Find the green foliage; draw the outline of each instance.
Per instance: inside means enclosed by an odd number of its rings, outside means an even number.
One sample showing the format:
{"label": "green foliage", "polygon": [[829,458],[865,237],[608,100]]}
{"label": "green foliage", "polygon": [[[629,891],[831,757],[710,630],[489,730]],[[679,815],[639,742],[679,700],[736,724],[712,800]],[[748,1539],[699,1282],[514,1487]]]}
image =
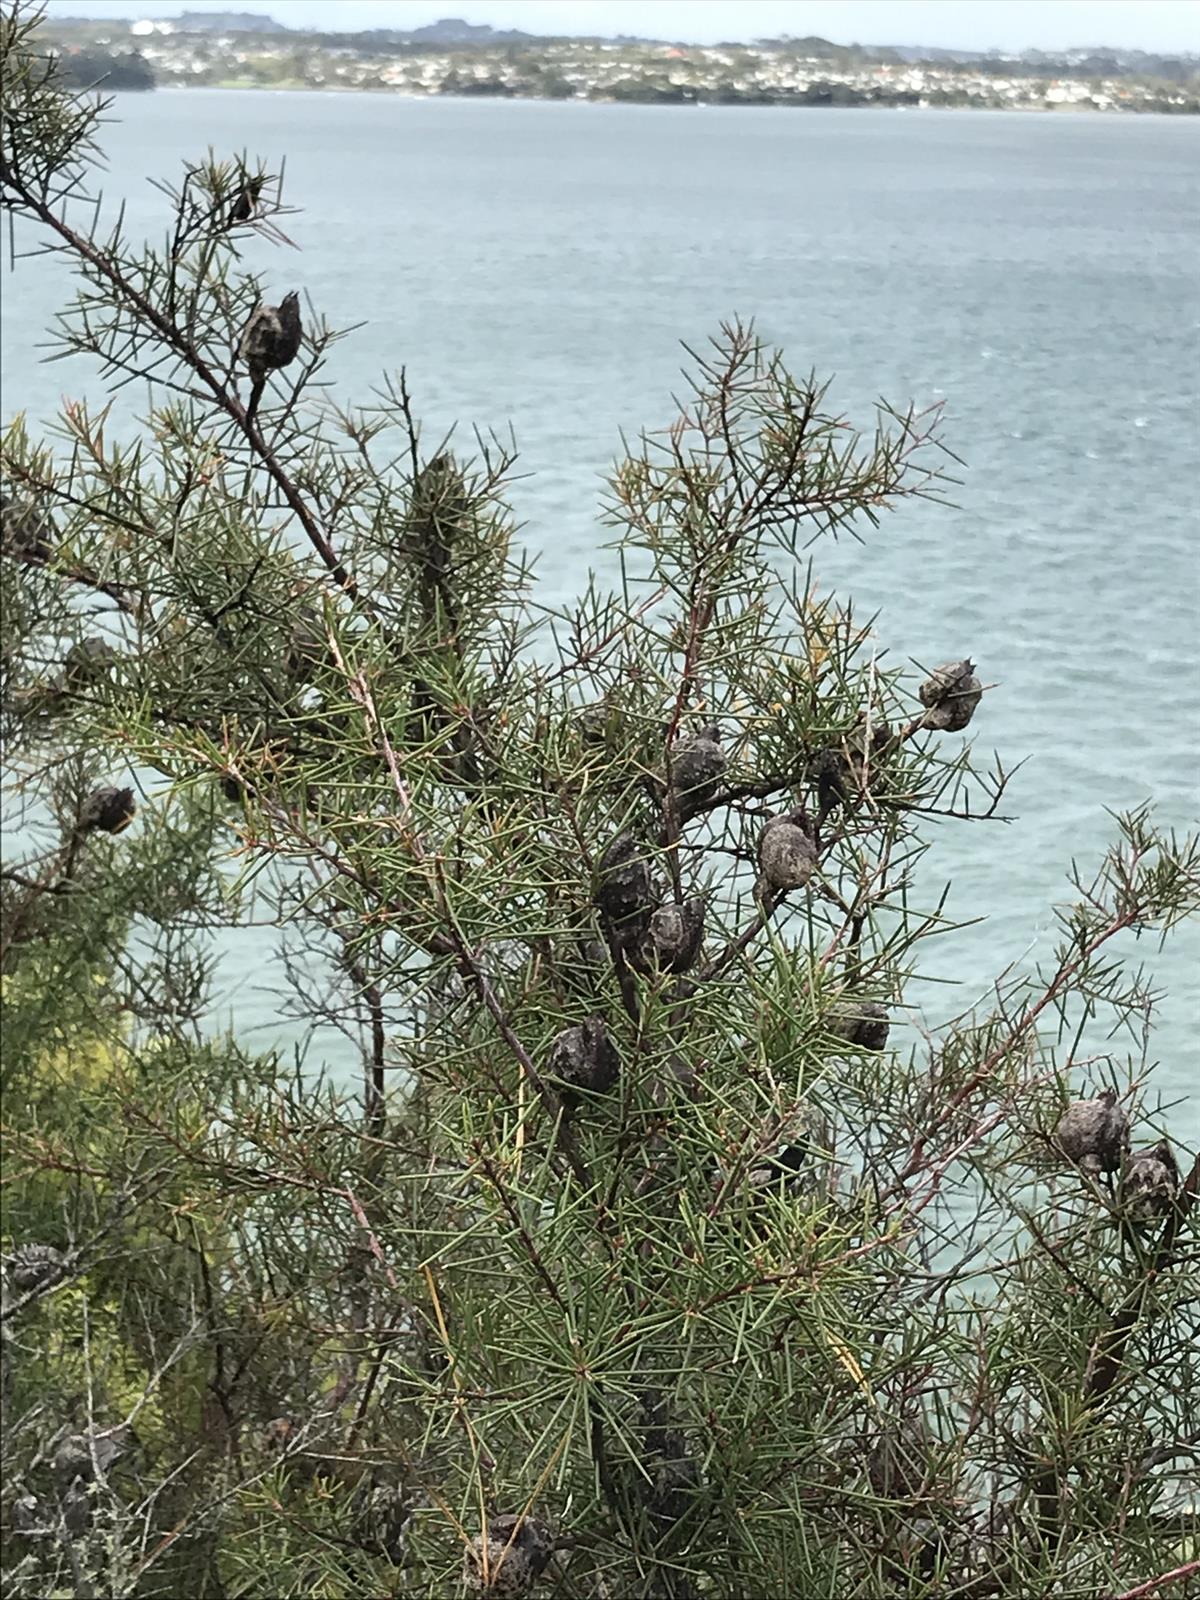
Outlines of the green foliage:
{"label": "green foliage", "polygon": [[[915,679],[849,604],[815,591],[802,562],[811,539],[869,532],[903,498],[939,499],[951,479],[938,414],[884,408],[865,436],[740,323],[697,352],[674,423],[637,441],[614,467],[602,513],[615,534],[622,580],[554,613],[536,605],[506,499],[514,451],[482,435],[474,458],[423,440],[403,372],[361,407],[334,407],[315,384],[335,333],[305,310],[305,343],[252,407],[235,352],[250,314],[288,290],[240,271],[246,231],[276,234],[281,185],[267,170],[209,156],[164,193],[165,245],[142,247],[83,223],[61,186],[83,184],[97,114],[73,102],[21,17],[6,19],[4,200],[81,279],[57,336],[111,379],[144,378],[149,408],[133,429],[72,404],[49,445],[15,421],[4,436],[6,799],[41,850],[4,872],[6,1034],[5,1553],[11,1594],[445,1595],[467,1589],[586,1596],[1116,1594],[1187,1562],[1196,1393],[1187,1273],[1198,1170],[1149,1218],[1131,1210],[1122,1175],[1073,1168],[1053,1137],[1072,1085],[1111,1086],[1151,1145],[1142,1027],[1154,1000],[1119,958],[1132,936],[1170,928],[1197,907],[1200,850],[1129,815],[1093,882],[1080,879],[1046,970],[998,979],[992,1002],[927,1038],[907,1019],[927,939],[955,939],[930,855],[930,817],[975,825],[1000,814],[1008,773],[979,763],[962,726],[988,709],[935,703],[973,668]],[[362,1036],[362,1094],[211,1036],[211,934],[278,929],[307,1015]],[[812,848],[808,881],[781,888],[758,855],[770,815],[788,815]],[[133,825],[112,834],[80,827],[88,792],[130,771],[142,797]],[[56,1464],[62,1439],[131,1426],[138,1442],[75,1483]],[[34,1244],[60,1253],[55,1271],[26,1287]],[[700,905],[705,923],[698,951],[670,931]],[[77,649],[99,629],[111,652]]]}

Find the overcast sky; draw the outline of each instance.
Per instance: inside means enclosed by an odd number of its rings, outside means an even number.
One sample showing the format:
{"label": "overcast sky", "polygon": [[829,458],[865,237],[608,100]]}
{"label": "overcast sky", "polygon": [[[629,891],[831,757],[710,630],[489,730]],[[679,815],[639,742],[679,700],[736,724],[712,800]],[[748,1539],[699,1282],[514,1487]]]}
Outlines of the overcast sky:
{"label": "overcast sky", "polygon": [[1200,51],[1200,0],[427,0],[183,0],[177,5],[149,0],[48,0],[47,8],[53,15],[97,17],[174,17],[182,10],[245,10],[267,14],[290,26],[346,29],[418,26],[448,15],[532,32],[601,35],[627,33],[701,42],[789,34],[817,34],[836,41],[1011,50],[1104,44],[1161,51]]}

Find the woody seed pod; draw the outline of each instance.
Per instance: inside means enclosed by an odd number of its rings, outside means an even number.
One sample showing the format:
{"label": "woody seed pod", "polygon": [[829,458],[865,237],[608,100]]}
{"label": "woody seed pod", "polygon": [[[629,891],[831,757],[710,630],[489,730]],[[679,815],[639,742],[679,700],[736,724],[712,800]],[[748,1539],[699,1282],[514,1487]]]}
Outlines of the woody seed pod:
{"label": "woody seed pod", "polygon": [[93,686],[102,681],[108,670],[118,658],[118,652],[100,636],[89,636],[73,644],[66,656],[64,663],[63,683],[69,691],[79,692]]}
{"label": "woody seed pod", "polygon": [[[414,479],[410,518],[418,519],[409,531],[421,534],[425,542],[440,526],[452,534],[459,532],[472,507],[466,476],[452,454],[447,452],[434,456],[419,471]],[[413,553],[424,554],[423,550],[418,546]]]}
{"label": "woody seed pod", "polygon": [[32,1243],[19,1246],[11,1253],[7,1263],[7,1271],[14,1288],[22,1294],[45,1286],[58,1280],[65,1272],[65,1257],[56,1249],[46,1245]]}
{"label": "woody seed pod", "polygon": [[461,602],[452,580],[455,551],[472,529],[472,500],[465,475],[450,453],[436,455],[421,468],[414,481],[408,515],[405,522],[403,548],[416,567],[418,596],[426,621],[452,633],[459,625]]}
{"label": "woody seed pod", "polygon": [[240,353],[249,371],[252,387],[246,410],[247,421],[254,419],[269,371],[283,369],[294,360],[300,348],[302,333],[298,295],[293,291],[276,307],[260,304],[252,314],[243,332],[240,344]]}
{"label": "woody seed pod", "polygon": [[514,1600],[527,1594],[550,1560],[555,1542],[549,1528],[531,1518],[504,1514],[488,1518],[486,1533],[475,1536],[465,1554],[463,1569],[463,1588],[468,1595],[493,1597],[497,1600]]}
{"label": "woody seed pod", "polygon": [[547,1074],[561,1083],[567,1091],[580,1090],[603,1093],[611,1089],[617,1080],[620,1067],[619,1055],[608,1034],[603,1018],[591,1015],[580,1025],[561,1030],[553,1042],[546,1065]]}
{"label": "woody seed pod", "polygon": [[592,748],[603,748],[615,743],[622,730],[623,717],[619,702],[614,695],[606,693],[600,700],[580,707],[573,717],[573,724],[582,742]]}
{"label": "woody seed pod", "polygon": [[824,748],[815,753],[808,765],[807,776],[816,788],[818,807],[818,828],[838,803],[846,803],[849,797],[846,781],[847,771],[845,760],[840,752],[831,748]]}
{"label": "woody seed pod", "polygon": [[241,355],[255,384],[261,383],[270,371],[284,368],[294,360],[299,351],[302,335],[298,293],[291,291],[277,307],[260,303],[251,315],[243,332],[240,347]]}
{"label": "woody seed pod", "polygon": [[864,711],[855,726],[844,738],[838,755],[840,777],[844,792],[861,794],[874,784],[891,748],[892,732],[886,721],[874,716],[869,719]]}
{"label": "woody seed pod", "polygon": [[700,1074],[696,1063],[678,1052],[671,1052],[664,1063],[677,1090],[690,1097],[695,1095],[700,1079]]}
{"label": "woody seed pod", "polygon": [[9,557],[32,564],[43,565],[51,559],[57,540],[57,530],[51,518],[30,504],[18,502],[5,495],[0,495],[0,552]]}
{"label": "woody seed pod", "polygon": [[255,212],[264,181],[259,177],[249,177],[238,189],[230,206],[226,221],[226,226],[231,226],[249,221]]}
{"label": "woody seed pod", "polygon": [[621,833],[603,852],[597,867],[594,901],[608,922],[616,928],[643,919],[653,907],[653,894],[647,850],[628,833]]}
{"label": "woody seed pod", "polygon": [[132,789],[106,785],[91,792],[84,802],[79,814],[78,833],[84,834],[99,830],[114,835],[124,830],[133,821],[137,808]]}
{"label": "woody seed pod", "polygon": [[807,1162],[808,1150],[804,1144],[782,1144],[758,1166],[751,1170],[749,1177],[750,1184],[755,1190],[768,1191],[776,1187],[789,1191],[793,1188]]}
{"label": "woody seed pod", "polygon": [[982,687],[974,672],[974,665],[968,658],[936,667],[919,689],[920,702],[928,709],[922,725],[935,730],[954,732],[963,730],[970,722],[982,696]]}
{"label": "woody seed pod", "polygon": [[1164,1215],[1170,1210],[1178,1195],[1180,1177],[1178,1167],[1169,1142],[1164,1140],[1135,1154],[1126,1165],[1121,1182],[1121,1201],[1131,1219],[1136,1222],[1151,1221]]}
{"label": "woody seed pod", "polygon": [[646,1499],[646,1508],[653,1520],[664,1531],[678,1523],[694,1503],[696,1494],[704,1488],[703,1476],[685,1435],[674,1423],[671,1408],[663,1394],[655,1388],[645,1392],[641,1405],[643,1423],[642,1438],[642,1468],[650,1474],[651,1486]]}
{"label": "woody seed pod", "polygon": [[56,1449],[52,1464],[55,1475],[65,1486],[80,1479],[89,1483],[97,1469],[104,1474],[128,1453],[137,1440],[132,1428],[126,1425],[120,1425],[91,1435],[79,1434],[66,1437]]}
{"label": "woody seed pod", "polygon": [[601,940],[591,937],[583,937],[577,943],[580,961],[595,971],[603,969],[607,962],[608,954],[606,947]]}
{"label": "woody seed pod", "polygon": [[812,1187],[814,1177],[813,1164],[820,1151],[828,1142],[826,1131],[822,1129],[819,1120],[807,1105],[800,1105],[778,1130],[778,1143],[761,1157],[748,1175],[752,1190],[762,1194],[781,1189],[790,1195]]}
{"label": "woody seed pod", "polygon": [[15,1531],[23,1533],[31,1533],[41,1529],[45,1520],[41,1505],[37,1497],[31,1493],[25,1493],[14,1500],[12,1504],[12,1520]]}
{"label": "woody seed pod", "polygon": [[1115,1090],[1106,1089],[1097,1098],[1073,1102],[1060,1119],[1054,1132],[1054,1142],[1067,1158],[1089,1174],[1118,1172],[1129,1147],[1129,1117],[1118,1103]]}
{"label": "woody seed pod", "polygon": [[691,897],[681,905],[669,904],[660,907],[651,914],[648,925],[632,961],[639,971],[648,972],[656,970],[677,973],[685,972],[693,966],[699,954],[704,928],[705,903],[702,897]]}
{"label": "woody seed pod", "polygon": [[65,696],[65,687],[60,677],[52,680],[38,680],[30,684],[18,685],[8,690],[9,709],[17,716],[30,719],[50,716],[61,707]]}
{"label": "woody seed pod", "polygon": [[662,1526],[671,1527],[682,1519],[705,1486],[700,1466],[686,1451],[686,1446],[680,1436],[679,1449],[682,1453],[663,1460],[655,1474],[649,1509],[651,1516]]}
{"label": "woody seed pod", "polygon": [[684,1517],[705,1485],[700,1467],[690,1452],[685,1438],[677,1430],[666,1429],[647,1437],[646,1447],[647,1455],[656,1456],[648,1507],[651,1517],[663,1528],[673,1527]]}
{"label": "woody seed pod", "polygon": [[574,725],[582,740],[586,743],[594,745],[603,745],[606,739],[611,708],[605,701],[582,706],[574,715]]}
{"label": "woody seed pod", "polygon": [[254,204],[248,184],[239,189],[229,209],[227,220],[227,225],[231,226],[248,221],[253,213]]}
{"label": "woody seed pod", "polygon": [[780,892],[802,887],[807,884],[817,866],[816,850],[808,833],[801,824],[802,812],[772,817],[767,822],[759,838],[758,853],[762,877],[771,889]]}
{"label": "woody seed pod", "polygon": [[886,720],[874,715],[869,721],[866,713],[861,711],[858,723],[847,736],[845,742],[851,763],[861,769],[868,759],[873,763],[884,755],[891,740],[891,730]]}
{"label": "woody seed pod", "polygon": [[63,1525],[70,1538],[79,1538],[89,1530],[92,1520],[91,1503],[84,1485],[75,1480],[63,1495],[60,1502]]}
{"label": "woody seed pod", "polygon": [[248,796],[249,792],[246,785],[230,771],[220,775],[218,782],[222,794],[226,800],[232,803],[238,803],[244,801]]}
{"label": "woody seed pod", "polygon": [[881,1003],[873,1001],[851,1001],[841,1003],[834,1007],[826,1021],[827,1032],[857,1048],[873,1051],[882,1051],[887,1045],[890,1027],[888,1008]]}
{"label": "woody seed pod", "polygon": [[670,750],[670,783],[678,797],[681,816],[685,821],[711,799],[716,792],[718,783],[727,766],[727,756],[720,744],[721,728],[716,723],[705,725],[692,737],[675,741]]}
{"label": "woody seed pod", "polygon": [[356,1542],[373,1553],[383,1555],[395,1565],[400,1565],[404,1557],[405,1536],[412,1509],[401,1490],[393,1485],[374,1483],[369,1480],[360,1485],[352,1499],[352,1534]]}

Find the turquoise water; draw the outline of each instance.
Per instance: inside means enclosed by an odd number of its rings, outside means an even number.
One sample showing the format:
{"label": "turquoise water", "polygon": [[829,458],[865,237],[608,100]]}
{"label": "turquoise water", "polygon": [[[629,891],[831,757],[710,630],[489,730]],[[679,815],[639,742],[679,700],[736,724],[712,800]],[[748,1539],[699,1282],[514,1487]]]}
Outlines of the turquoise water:
{"label": "turquoise water", "polygon": [[[526,473],[513,494],[546,599],[561,599],[610,562],[596,518],[598,480],[626,430],[667,421],[684,339],[696,344],[734,312],[751,317],[798,369],[836,373],[835,399],[863,422],[875,397],[947,403],[948,441],[967,464],[957,510],[910,506],[868,539],[814,550],[818,579],[879,612],[879,647],[926,662],[972,653],[995,689],[976,720],[977,742],[1026,765],[1011,790],[1012,827],[940,825],[924,869],[929,901],[952,878],[951,913],[988,918],[931,959],[930,974],[958,978],[956,991],[922,984],[908,996],[934,1021],[978,998],[999,970],[1048,956],[1071,857],[1090,867],[1114,832],[1107,811],[1155,798],[1163,821],[1184,829],[1200,813],[1200,557],[1197,553],[1200,123],[1194,119],[933,112],[692,109],[404,99],[380,96],[173,91],[119,98],[107,136],[109,199],[125,198],[130,233],[160,235],[166,202],[145,183],[209,147],[287,158],[288,199],[305,211],[286,225],[301,252],[254,250],[281,290],[301,286],[334,324],[368,323],[333,352],[332,377],[361,398],[380,369],[404,366],[428,426],[514,424]],[[61,394],[98,396],[100,386],[80,363],[38,366],[37,341],[67,285],[53,263],[23,260],[5,279],[4,410],[48,416]],[[1190,931],[1164,952],[1128,945],[1169,991],[1151,1047],[1163,1098],[1194,1089],[1200,939]],[[231,971],[220,1007],[257,1040],[296,1036],[258,980],[236,983]],[[237,967],[256,964],[261,933],[239,937]],[[346,1061],[345,1042],[323,1035],[315,1051]],[[1200,1123],[1194,1104],[1171,1121],[1181,1135]]]}

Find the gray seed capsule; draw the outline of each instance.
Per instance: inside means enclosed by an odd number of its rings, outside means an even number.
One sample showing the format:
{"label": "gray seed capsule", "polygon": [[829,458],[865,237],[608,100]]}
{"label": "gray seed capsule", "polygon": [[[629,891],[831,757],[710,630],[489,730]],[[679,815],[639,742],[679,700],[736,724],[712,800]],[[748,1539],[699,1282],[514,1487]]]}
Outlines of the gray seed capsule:
{"label": "gray seed capsule", "polygon": [[794,1110],[777,1130],[777,1143],[763,1154],[748,1176],[752,1190],[764,1194],[779,1190],[792,1195],[811,1190],[816,1182],[816,1164],[828,1140],[827,1132],[815,1112],[808,1105],[801,1105]]}
{"label": "gray seed capsule", "polygon": [[137,807],[132,788],[121,788],[107,784],[91,792],[85,800],[79,814],[78,831],[82,835],[96,830],[115,835],[128,827],[136,815]]}
{"label": "gray seed capsule", "polygon": [[622,716],[621,710],[615,699],[605,697],[599,701],[581,707],[574,715],[574,725],[583,743],[596,748],[602,748],[615,741],[621,730]]}
{"label": "gray seed capsule", "polygon": [[226,218],[227,227],[247,222],[253,217],[259,201],[264,179],[256,176],[247,178],[235,193]]}
{"label": "gray seed capsule", "polygon": [[101,682],[118,658],[118,652],[100,636],[90,636],[76,642],[67,653],[64,663],[63,681],[67,689],[78,693]]}
{"label": "gray seed capsule", "polygon": [[24,1293],[43,1287],[58,1280],[65,1272],[65,1258],[58,1250],[46,1245],[31,1243],[19,1246],[12,1252],[7,1262],[7,1271],[14,1288],[19,1292]]}
{"label": "gray seed capsule", "polygon": [[63,1526],[69,1536],[73,1539],[81,1537],[90,1529],[92,1517],[92,1509],[87,1490],[81,1482],[75,1481],[64,1493],[61,1500],[61,1509]]}
{"label": "gray seed capsule", "polygon": [[71,1484],[77,1480],[90,1481],[97,1469],[104,1474],[128,1453],[137,1439],[130,1427],[121,1425],[92,1435],[80,1434],[68,1436],[58,1445],[53,1458],[53,1471],[62,1484]]}
{"label": "gray seed capsule", "polygon": [[670,783],[678,797],[681,813],[686,819],[713,797],[727,764],[727,756],[720,743],[721,727],[716,723],[703,726],[694,736],[674,742],[670,754]]}
{"label": "gray seed capsule", "polygon": [[1053,1140],[1065,1156],[1087,1173],[1118,1172],[1129,1148],[1130,1124],[1124,1109],[1118,1105],[1115,1090],[1107,1089],[1094,1099],[1076,1101],[1070,1105],[1057,1124]]}
{"label": "gray seed capsule", "polygon": [[793,813],[769,818],[760,836],[758,854],[762,877],[771,889],[781,892],[806,886],[817,867],[816,849],[808,833],[798,820],[803,813]]}
{"label": "gray seed capsule", "polygon": [[45,1514],[37,1497],[31,1493],[25,1493],[12,1501],[12,1518],[14,1529],[23,1534],[41,1530],[45,1523]]}
{"label": "gray seed capsule", "polygon": [[395,1565],[401,1565],[405,1552],[405,1536],[413,1507],[398,1486],[366,1482],[357,1489],[352,1499],[353,1518],[351,1528],[355,1541],[373,1553],[384,1555]]}
{"label": "gray seed capsule", "polygon": [[619,1054],[608,1035],[604,1020],[598,1016],[590,1016],[580,1025],[562,1030],[553,1041],[546,1065],[546,1073],[569,1090],[583,1090],[603,1094],[612,1088],[618,1077],[620,1066]]}
{"label": "gray seed capsule", "polygon": [[936,730],[954,732],[963,730],[969,724],[982,697],[982,686],[974,673],[974,665],[968,658],[936,667],[919,689],[919,698],[927,710],[923,726]]}
{"label": "gray seed capsule", "polygon": [[884,755],[891,740],[891,730],[887,722],[882,717],[874,716],[868,721],[866,713],[860,713],[859,721],[846,738],[847,753],[852,763],[860,767],[870,758],[872,764]]}
{"label": "gray seed capsule", "polygon": [[700,1075],[696,1063],[677,1052],[672,1052],[667,1058],[665,1065],[672,1081],[680,1092],[689,1096],[694,1095],[699,1085]]}
{"label": "gray seed capsule", "polygon": [[890,1028],[888,1008],[881,1003],[873,1001],[852,1001],[839,1003],[830,1013],[826,1023],[827,1032],[857,1048],[873,1051],[882,1051],[887,1045]]}
{"label": "gray seed capsule", "polygon": [[594,901],[609,923],[619,929],[626,924],[639,921],[648,915],[653,906],[653,892],[647,848],[626,832],[619,835],[604,851],[597,866]]}
{"label": "gray seed capsule", "polygon": [[554,1540],[548,1528],[532,1519],[505,1514],[489,1518],[486,1537],[482,1534],[475,1536],[465,1554],[463,1569],[463,1588],[467,1594],[493,1597],[497,1600],[514,1600],[528,1593],[546,1566],[554,1550]]}
{"label": "gray seed capsule", "polygon": [[300,349],[302,334],[298,295],[293,291],[277,306],[258,304],[247,323],[240,344],[240,353],[249,371],[252,387],[246,410],[247,421],[253,421],[269,372],[284,368],[294,360]]}
{"label": "gray seed capsule", "polygon": [[824,748],[816,751],[808,763],[806,771],[809,781],[815,785],[818,804],[817,827],[821,826],[827,817],[838,804],[848,804],[852,791],[847,785],[847,779],[850,775],[848,764],[841,752],[832,748]]}
{"label": "gray seed capsule", "polygon": [[660,907],[652,913],[647,929],[638,947],[635,964],[640,970],[648,972],[655,970],[682,973],[690,969],[698,957],[703,939],[705,903],[702,897],[691,897],[681,905],[670,904]]}
{"label": "gray seed capsule", "polygon": [[294,360],[299,351],[302,337],[299,298],[297,292],[290,292],[278,306],[258,304],[247,323],[241,339],[240,353],[255,384],[262,382],[268,372],[286,367]]}
{"label": "gray seed capsule", "polygon": [[663,1529],[673,1526],[686,1514],[703,1486],[703,1476],[685,1435],[674,1425],[670,1407],[661,1393],[651,1389],[643,1400],[642,1466],[651,1475],[652,1487],[647,1499],[647,1509],[656,1523]]}
{"label": "gray seed capsule", "polygon": [[866,715],[862,714],[858,723],[845,737],[839,754],[841,779],[844,790],[854,795],[861,794],[874,785],[890,754],[892,735],[890,727],[882,718],[873,717],[868,726]]}
{"label": "gray seed capsule", "polygon": [[691,1455],[684,1437],[675,1430],[668,1430],[658,1435],[658,1446],[662,1457],[653,1473],[653,1487],[648,1508],[653,1519],[664,1527],[674,1526],[684,1517],[704,1488],[704,1482],[700,1466]]}
{"label": "gray seed capsule", "polygon": [[16,501],[5,495],[0,495],[0,550],[4,555],[33,564],[44,564],[51,559],[58,537],[57,528],[50,517],[31,504]]}
{"label": "gray seed capsule", "polygon": [[1170,1144],[1164,1139],[1155,1145],[1132,1156],[1125,1168],[1121,1184],[1122,1203],[1131,1219],[1137,1222],[1147,1222],[1163,1216],[1170,1210],[1178,1195],[1180,1180],[1179,1170]]}
{"label": "gray seed capsule", "polygon": [[231,772],[227,772],[220,775],[218,785],[222,794],[226,800],[232,803],[239,803],[245,801],[249,796],[250,791],[240,778]]}

